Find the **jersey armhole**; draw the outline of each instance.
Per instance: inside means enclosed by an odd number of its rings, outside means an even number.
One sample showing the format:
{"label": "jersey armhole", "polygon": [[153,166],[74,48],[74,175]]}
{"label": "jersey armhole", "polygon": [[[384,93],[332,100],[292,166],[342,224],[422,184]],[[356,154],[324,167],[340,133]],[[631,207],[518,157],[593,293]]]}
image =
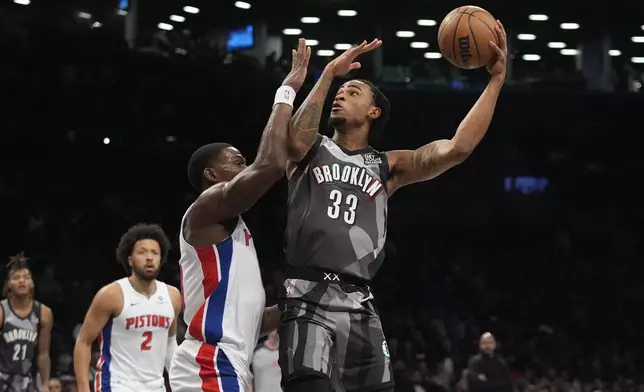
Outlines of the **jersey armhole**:
{"label": "jersey armhole", "polygon": [[306,169],[314,157],[315,157],[323,139],[323,136],[320,134],[318,134],[314,143],[311,147],[307,152],[302,160],[298,162],[295,171],[291,176],[289,180],[293,180],[299,177]]}
{"label": "jersey armhole", "polygon": [[383,187],[384,187],[386,192],[388,192],[387,186],[388,180],[390,177],[390,172],[387,155],[386,152],[379,152],[379,154],[382,158],[379,167],[381,175],[381,179]]}

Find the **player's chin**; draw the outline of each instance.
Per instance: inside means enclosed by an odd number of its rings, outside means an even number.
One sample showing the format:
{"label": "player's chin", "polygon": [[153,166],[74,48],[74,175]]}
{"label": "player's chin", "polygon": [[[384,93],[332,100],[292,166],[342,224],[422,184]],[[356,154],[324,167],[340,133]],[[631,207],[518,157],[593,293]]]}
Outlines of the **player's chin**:
{"label": "player's chin", "polygon": [[336,126],[343,125],[347,121],[346,117],[343,116],[339,114],[335,114],[332,112],[328,120],[329,126],[335,127]]}

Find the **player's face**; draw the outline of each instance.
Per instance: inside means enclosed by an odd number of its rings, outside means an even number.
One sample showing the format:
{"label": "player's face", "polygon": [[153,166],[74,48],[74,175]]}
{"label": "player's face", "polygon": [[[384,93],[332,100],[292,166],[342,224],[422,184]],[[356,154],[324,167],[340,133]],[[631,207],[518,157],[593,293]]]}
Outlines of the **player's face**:
{"label": "player's face", "polygon": [[160,269],[161,261],[161,251],[159,243],[157,241],[150,239],[144,239],[136,242],[130,257],[130,265],[134,274],[140,279],[145,280],[153,280],[157,278]]}
{"label": "player's face", "polygon": [[60,392],[62,391],[62,387],[61,382],[57,379],[50,379],[48,386],[49,386],[49,392]]}
{"label": "player's face", "polygon": [[30,294],[34,288],[34,284],[31,275],[30,271],[27,269],[20,269],[15,271],[14,271],[10,277],[10,292],[15,295],[20,296],[25,296]]}
{"label": "player's face", "polygon": [[247,167],[246,159],[243,156],[240,151],[233,147],[229,147],[222,150],[218,159],[216,166],[212,168],[212,172],[217,181],[230,181],[237,175]]}
{"label": "player's face", "polygon": [[360,126],[370,119],[373,120],[379,117],[380,113],[380,109],[374,106],[372,89],[366,84],[359,81],[353,80],[342,85],[336,94],[333,103],[329,120],[330,125],[340,132],[344,128],[342,125],[346,124],[353,127]]}
{"label": "player's face", "polygon": [[487,353],[493,353],[496,349],[496,342],[494,338],[492,337],[488,337],[481,339],[479,346],[480,350]]}

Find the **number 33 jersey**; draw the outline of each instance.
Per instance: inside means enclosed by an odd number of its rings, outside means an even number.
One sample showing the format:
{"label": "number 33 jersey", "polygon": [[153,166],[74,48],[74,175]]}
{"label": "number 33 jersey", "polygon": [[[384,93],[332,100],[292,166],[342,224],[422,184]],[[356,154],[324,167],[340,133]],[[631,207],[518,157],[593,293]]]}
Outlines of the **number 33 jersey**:
{"label": "number 33 jersey", "polygon": [[325,136],[319,135],[316,141],[290,178],[289,183],[288,214],[287,226],[285,235],[287,262],[290,266],[315,268],[371,280],[380,267],[384,258],[384,246],[386,238],[387,212],[387,192],[386,185],[389,171],[386,155],[369,147],[361,150],[349,151]]}
{"label": "number 33 jersey", "polygon": [[123,296],[123,309],[119,315],[110,319],[99,336],[100,354],[95,382],[95,392],[118,390],[130,387],[148,390],[160,389],[164,387],[163,374],[167,349],[169,330],[175,315],[169,291],[165,283],[157,281],[157,292],[149,298],[135,290],[127,277],[115,282],[120,286]]}

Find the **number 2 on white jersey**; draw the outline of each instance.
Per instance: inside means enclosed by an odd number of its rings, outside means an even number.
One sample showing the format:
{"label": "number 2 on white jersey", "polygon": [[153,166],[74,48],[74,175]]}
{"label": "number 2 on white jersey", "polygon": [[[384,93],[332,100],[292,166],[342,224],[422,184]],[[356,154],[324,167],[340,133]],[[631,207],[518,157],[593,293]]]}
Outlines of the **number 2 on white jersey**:
{"label": "number 2 on white jersey", "polygon": [[335,189],[330,192],[329,197],[332,203],[332,205],[328,207],[327,211],[327,215],[332,219],[337,219],[340,217],[341,209],[341,205],[343,201],[348,207],[343,213],[344,221],[348,224],[354,224],[355,220],[355,211],[357,207],[358,202],[358,198],[353,194],[348,194],[345,199],[341,191]]}

